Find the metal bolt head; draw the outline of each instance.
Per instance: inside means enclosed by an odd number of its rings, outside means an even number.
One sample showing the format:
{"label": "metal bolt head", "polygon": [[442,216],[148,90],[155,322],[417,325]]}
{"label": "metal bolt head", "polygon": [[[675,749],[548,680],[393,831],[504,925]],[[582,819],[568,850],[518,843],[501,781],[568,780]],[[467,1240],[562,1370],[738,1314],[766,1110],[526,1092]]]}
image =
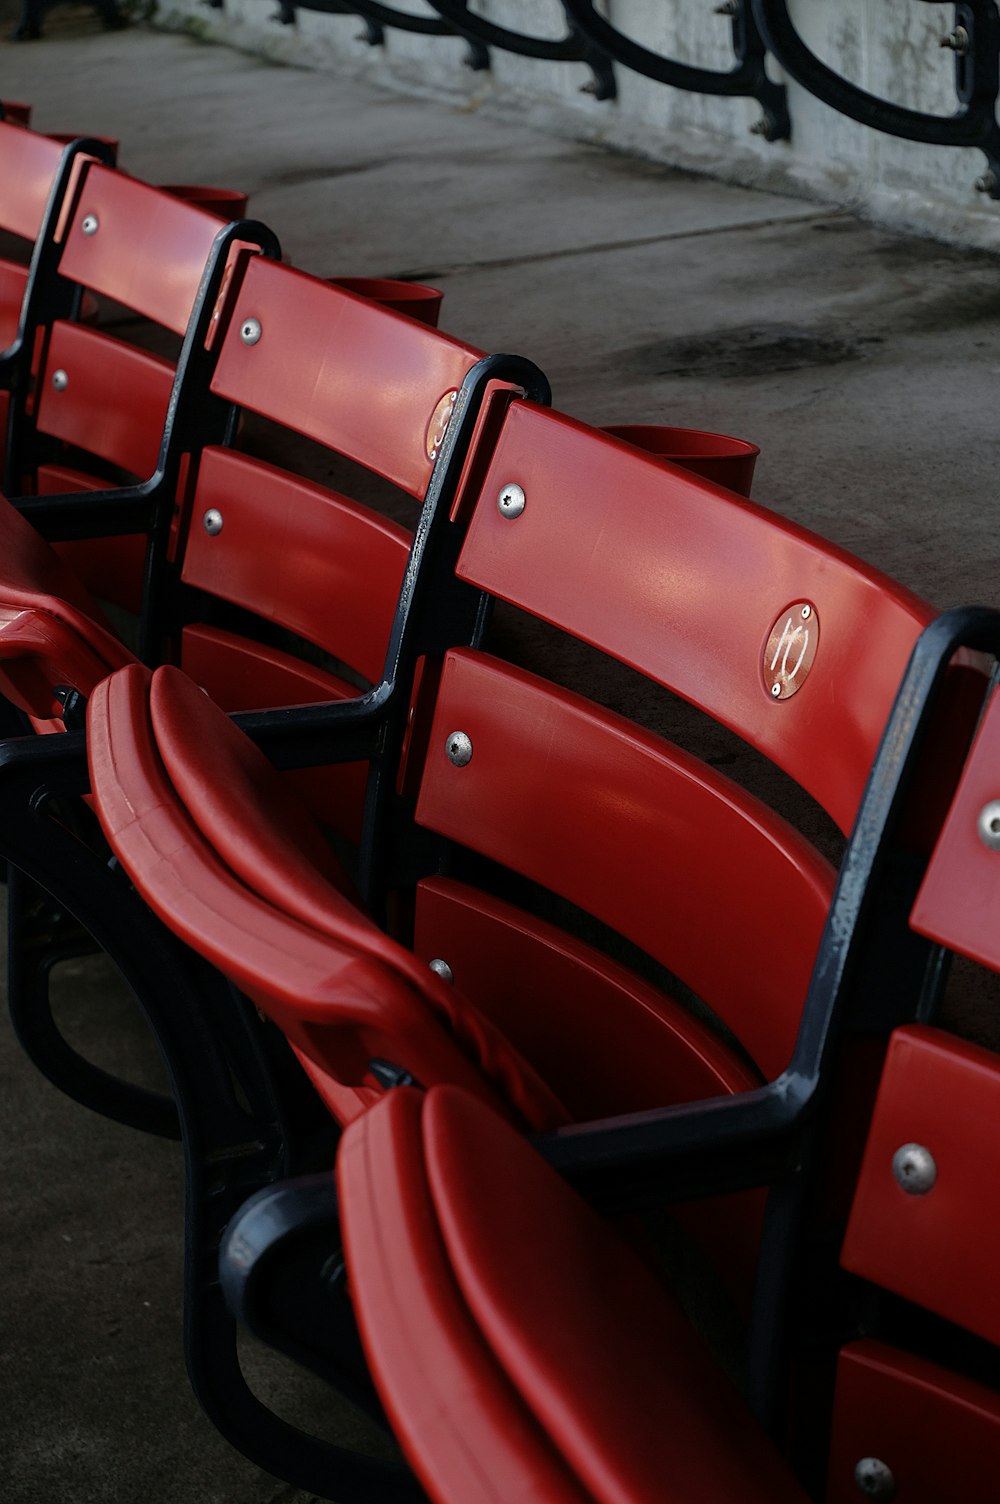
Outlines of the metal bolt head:
{"label": "metal bolt head", "polygon": [[84,235],[89,236],[96,234],[99,228],[99,221],[96,215],[92,214],[87,214],[83,219],[81,223],[81,230]]}
{"label": "metal bolt head", "polygon": [[963,56],[969,51],[970,39],[967,29],[963,26],[959,25],[951,32],[940,38],[940,47],[954,51],[958,56]]}
{"label": "metal bolt head", "polygon": [[53,372],[51,380],[51,384],[55,391],[61,392],[67,389],[69,382],[68,374],[65,370],[60,368]]}
{"label": "metal bolt head", "polygon": [[220,533],[223,527],[223,515],[218,509],[212,508],[205,512],[203,518],[203,525],[205,530],[209,535],[214,536]]}
{"label": "metal bolt head", "polygon": [[854,1470],[854,1480],[861,1494],[870,1499],[882,1501],[892,1500],[896,1492],[896,1481],[890,1468],[880,1459],[873,1457],[863,1457],[857,1463]]}
{"label": "metal bolt head", "polygon": [[452,969],[446,961],[440,958],[434,958],[428,964],[430,969],[434,972],[446,982],[450,984],[454,982],[454,975]]}
{"label": "metal bolt head", "polygon": [[507,519],[513,519],[518,517],[523,513],[525,506],[525,494],[522,488],[515,483],[509,483],[503,487],[499,494],[497,503],[500,514]]}
{"label": "metal bolt head", "polygon": [[735,17],[739,15],[740,11],[740,0],[722,0],[722,3],[718,4],[714,7],[714,14],[727,17]]}
{"label": "metal bolt head", "polygon": [[778,128],[777,123],[769,112],[765,112],[761,117],[750,126],[750,133],[761,137],[768,142],[772,142],[777,138]]}
{"label": "metal bolt head", "polygon": [[806,604],[802,606],[800,614],[803,620],[808,620],[812,614],[812,609],[810,605]]}
{"label": "metal bolt head", "polygon": [[979,814],[977,822],[977,829],[980,838],[987,847],[995,851],[1000,851],[1000,800],[992,800],[983,807]]}
{"label": "metal bolt head", "polygon": [[251,346],[256,344],[262,337],[262,327],[260,321],[253,316],[244,320],[240,328],[240,338],[244,344]]}
{"label": "metal bolt head", "polygon": [[473,748],[471,740],[467,734],[461,731],[457,731],[450,734],[446,741],[446,753],[450,762],[457,767],[465,767],[470,761],[473,754]]}
{"label": "metal bolt head", "polygon": [[1000,189],[1000,181],[993,169],[989,169],[975,179],[974,185],[976,192],[997,196]]}
{"label": "metal bolt head", "polygon": [[907,1195],[924,1195],[931,1191],[937,1180],[937,1168],[935,1160],[927,1148],[917,1143],[908,1143],[903,1145],[895,1152],[892,1162],[892,1172],[897,1183]]}

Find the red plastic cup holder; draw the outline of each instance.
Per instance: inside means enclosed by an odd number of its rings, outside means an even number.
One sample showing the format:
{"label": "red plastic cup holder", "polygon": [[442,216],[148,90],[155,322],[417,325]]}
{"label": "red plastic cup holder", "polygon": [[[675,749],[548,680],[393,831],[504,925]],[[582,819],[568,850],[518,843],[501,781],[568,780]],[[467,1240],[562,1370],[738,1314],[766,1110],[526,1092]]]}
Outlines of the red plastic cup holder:
{"label": "red plastic cup holder", "polygon": [[759,447],[746,440],[707,431],[660,425],[616,425],[603,428],[609,434],[743,495],[749,497]]}
{"label": "red plastic cup holder", "polygon": [[4,113],[4,117],[7,123],[29,127],[32,105],[5,99],[2,101]]}
{"label": "red plastic cup holder", "polygon": [[246,217],[248,195],[237,190],[192,184],[161,184],[162,191],[216,215],[228,222]]}
{"label": "red plastic cup holder", "polygon": [[371,299],[392,310],[403,313],[433,327],[437,327],[444,292],[427,285],[392,279],[359,277],[335,277],[325,279],[335,285],[355,294]]}

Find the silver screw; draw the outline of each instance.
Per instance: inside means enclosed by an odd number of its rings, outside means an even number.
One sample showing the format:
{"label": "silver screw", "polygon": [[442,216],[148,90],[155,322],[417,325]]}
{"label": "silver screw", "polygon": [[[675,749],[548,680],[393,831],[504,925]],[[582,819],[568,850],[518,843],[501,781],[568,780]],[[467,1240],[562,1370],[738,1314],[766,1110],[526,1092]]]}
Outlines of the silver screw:
{"label": "silver screw", "polygon": [[774,698],[780,697],[781,691],[781,683],[777,681],[771,685],[771,693]]}
{"label": "silver screw", "polygon": [[940,38],[940,47],[954,51],[958,56],[963,56],[969,51],[970,39],[967,29],[963,26],[959,25],[950,33]]}
{"label": "silver screw", "polygon": [[206,511],[203,518],[203,525],[206,532],[210,535],[214,536],[221,532],[223,525],[223,514],[217,509],[213,508]]}
{"label": "silver screw", "polygon": [[60,368],[53,372],[51,380],[52,387],[57,391],[62,392],[68,387],[69,381],[68,374],[65,370]]}
{"label": "silver screw", "polygon": [[429,963],[429,968],[446,982],[450,984],[454,982],[454,975],[452,969],[447,962],[439,958],[434,958]]}
{"label": "silver screw", "polygon": [[240,330],[240,338],[248,346],[255,345],[262,337],[262,327],[260,321],[253,316],[243,321]]}
{"label": "silver screw", "polygon": [[896,1150],[892,1162],[892,1171],[895,1179],[903,1191],[909,1195],[923,1195],[928,1193],[936,1183],[937,1175],[937,1167],[934,1159],[928,1149],[918,1143],[907,1143]]}
{"label": "silver screw", "polygon": [[726,17],[735,17],[739,15],[740,11],[740,0],[722,0],[722,2],[714,7],[714,14]]}
{"label": "silver screw", "polygon": [[812,613],[810,605],[803,605],[801,612],[801,616],[803,620],[808,620],[811,616]]}
{"label": "silver screw", "polygon": [[521,486],[511,483],[504,486],[499,494],[497,503],[500,514],[507,519],[513,519],[518,517],[523,513],[525,506],[525,494]]}
{"label": "silver screw", "polygon": [[859,1460],[854,1469],[854,1478],[859,1491],[867,1498],[883,1501],[891,1500],[896,1492],[896,1482],[893,1474],[887,1464],[875,1457],[864,1457]]}
{"label": "silver screw", "polygon": [[996,196],[999,185],[996,173],[992,169],[988,169],[974,180],[974,187],[977,192]]}
{"label": "silver screw", "polygon": [[96,215],[92,214],[88,214],[83,219],[81,223],[81,230],[84,235],[89,236],[96,234],[99,228],[99,221]]}
{"label": "silver screw", "polygon": [[1000,800],[994,800],[986,804],[980,812],[977,823],[978,834],[985,845],[992,850],[1000,850]]}
{"label": "silver screw", "polygon": [[465,767],[470,761],[473,754],[473,749],[471,740],[467,734],[457,730],[449,735],[446,742],[446,752],[449,760],[455,767]]}

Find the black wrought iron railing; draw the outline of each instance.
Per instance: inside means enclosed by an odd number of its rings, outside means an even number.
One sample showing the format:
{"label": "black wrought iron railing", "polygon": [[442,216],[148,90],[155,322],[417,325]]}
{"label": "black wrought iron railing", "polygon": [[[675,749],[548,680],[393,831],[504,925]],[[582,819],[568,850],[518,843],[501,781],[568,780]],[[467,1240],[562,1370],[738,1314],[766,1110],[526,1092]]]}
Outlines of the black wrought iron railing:
{"label": "black wrought iron railing", "polygon": [[[756,99],[762,111],[750,130],[770,142],[788,141],[793,133],[786,86],[773,75],[779,70],[827,106],[874,130],[923,145],[979,149],[986,161],[974,187],[994,199],[1000,199],[1000,130],[996,105],[1000,90],[1000,0],[968,0],[955,4],[951,28],[940,36],[940,46],[953,54],[954,112],[925,111],[874,94],[842,75],[810,49],[792,16],[797,0],[717,0],[714,11],[730,24],[732,67],[712,69],[668,56],[622,30],[609,0],[548,0],[560,34],[543,35],[517,29],[514,6],[495,0],[488,16],[476,7],[478,0],[425,0],[426,11],[418,14],[378,0],[280,0],[276,20],[292,24],[298,9],[357,15],[364,22],[363,40],[382,46],[393,27],[432,38],[460,35],[468,43],[467,62],[475,70],[488,68],[494,49],[541,61],[583,63],[592,75],[582,88],[605,102],[617,98],[616,66],[623,67],[669,87],[702,94]],[[672,5],[680,20],[696,0],[662,0]],[[900,5],[925,5],[929,0],[899,0]],[[939,90],[940,78],[928,79]],[[205,0],[220,7],[225,0]]]}

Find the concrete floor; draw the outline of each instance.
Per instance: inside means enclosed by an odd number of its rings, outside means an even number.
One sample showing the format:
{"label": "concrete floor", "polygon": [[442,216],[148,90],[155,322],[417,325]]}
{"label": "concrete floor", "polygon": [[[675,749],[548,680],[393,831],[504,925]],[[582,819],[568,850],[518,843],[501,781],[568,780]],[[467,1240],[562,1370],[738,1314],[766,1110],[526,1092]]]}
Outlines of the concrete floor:
{"label": "concrete floor", "polygon": [[[526,353],[550,374],[557,406],[589,422],[661,422],[717,429],[754,439],[761,447],[754,496],[887,570],[938,605],[997,601],[1000,344],[1000,270],[994,260],[896,237],[804,201],[747,192],[530,131],[508,117],[378,91],[367,82],[272,67],[259,60],[139,28],[106,36],[86,10],[56,10],[41,43],[0,47],[0,95],[33,101],[38,128],[119,136],[123,166],[155,182],[213,182],[249,191],[253,213],[276,228],[292,260],[314,273],[424,277],[446,290],[442,326],[485,348]],[[0,1493],[9,1504],[65,1498],[76,1504],[245,1504],[305,1499],[238,1458],[199,1415],[183,1377],[178,1316],[180,1165],[176,1150],[96,1119],[60,1097],[28,1067],[6,1028],[0,1038],[0,1163],[6,1251],[0,1270],[4,1336],[0,1362]],[[87,998],[115,990],[89,962],[65,976],[66,1006],[87,1018]],[[266,1367],[302,1419],[319,1423],[324,1396]],[[114,1045],[140,1074],[151,1067],[140,1038],[123,1021]]]}

